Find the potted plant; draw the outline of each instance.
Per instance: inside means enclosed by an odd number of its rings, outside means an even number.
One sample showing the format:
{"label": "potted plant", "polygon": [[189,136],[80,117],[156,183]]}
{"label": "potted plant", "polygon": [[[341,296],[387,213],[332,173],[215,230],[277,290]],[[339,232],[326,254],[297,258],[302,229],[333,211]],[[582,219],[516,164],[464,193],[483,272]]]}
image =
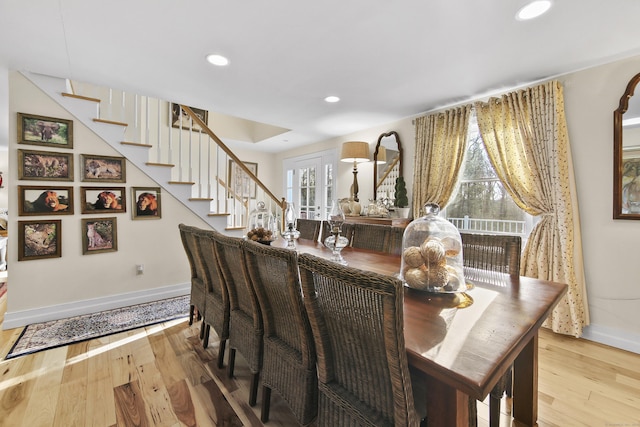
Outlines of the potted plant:
{"label": "potted plant", "polygon": [[408,199],[407,195],[406,184],[403,177],[401,176],[396,179],[395,188],[395,199],[394,204],[397,208],[399,216],[404,218],[408,218],[409,211],[408,204]]}

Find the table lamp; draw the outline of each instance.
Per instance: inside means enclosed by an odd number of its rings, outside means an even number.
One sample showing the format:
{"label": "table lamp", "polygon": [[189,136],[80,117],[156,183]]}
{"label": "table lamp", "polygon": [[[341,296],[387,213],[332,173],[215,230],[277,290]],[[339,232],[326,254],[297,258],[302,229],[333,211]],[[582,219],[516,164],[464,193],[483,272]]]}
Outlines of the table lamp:
{"label": "table lamp", "polygon": [[384,164],[387,162],[386,153],[386,148],[382,146],[381,145],[378,149],[378,152],[376,158],[376,164]]}
{"label": "table lamp", "polygon": [[355,202],[360,202],[357,195],[359,189],[357,179],[357,164],[360,163],[369,161],[369,145],[367,142],[353,141],[342,143],[341,161],[346,162],[353,162],[353,173],[354,177],[353,186],[353,198]]}

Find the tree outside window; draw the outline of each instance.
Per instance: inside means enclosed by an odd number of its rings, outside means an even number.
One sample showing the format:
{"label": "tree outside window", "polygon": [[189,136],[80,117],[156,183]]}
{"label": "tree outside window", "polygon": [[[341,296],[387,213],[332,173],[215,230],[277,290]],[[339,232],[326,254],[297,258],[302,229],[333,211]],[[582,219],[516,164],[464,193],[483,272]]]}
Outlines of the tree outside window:
{"label": "tree outside window", "polygon": [[518,234],[525,240],[532,227],[532,217],[520,209],[509,195],[496,174],[491,164],[475,119],[474,114],[470,120],[466,152],[460,180],[450,203],[446,207],[446,216],[459,230],[467,232],[478,232],[494,234]]}

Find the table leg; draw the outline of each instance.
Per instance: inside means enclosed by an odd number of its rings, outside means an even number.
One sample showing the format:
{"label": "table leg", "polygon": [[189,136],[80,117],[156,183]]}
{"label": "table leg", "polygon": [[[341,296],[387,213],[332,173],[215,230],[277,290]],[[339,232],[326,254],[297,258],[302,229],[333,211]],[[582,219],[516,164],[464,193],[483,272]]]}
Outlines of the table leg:
{"label": "table leg", "polygon": [[468,395],[429,376],[425,376],[427,387],[427,424],[431,427],[468,427],[469,423],[469,399]]}
{"label": "table leg", "polygon": [[538,334],[536,333],[514,361],[513,384],[513,418],[527,426],[533,426],[537,425],[538,400]]}

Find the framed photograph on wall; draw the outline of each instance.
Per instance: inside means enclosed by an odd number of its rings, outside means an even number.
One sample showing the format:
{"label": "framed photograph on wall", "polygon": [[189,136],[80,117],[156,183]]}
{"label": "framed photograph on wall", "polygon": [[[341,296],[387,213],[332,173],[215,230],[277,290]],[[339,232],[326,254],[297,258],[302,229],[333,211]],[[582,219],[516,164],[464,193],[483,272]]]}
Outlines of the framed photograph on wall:
{"label": "framed photograph on wall", "polygon": [[80,187],[81,201],[81,213],[85,214],[90,213],[121,213],[126,212],[126,194],[125,187]]}
{"label": "framed photograph on wall", "polygon": [[27,150],[18,149],[18,180],[39,180],[62,181],[73,181],[73,153],[54,152]]}
{"label": "framed photograph on wall", "polygon": [[[198,124],[194,122],[192,128],[191,125],[192,121],[189,115],[185,111],[181,109],[179,104],[171,103],[171,107],[172,127],[177,128],[182,128],[183,130],[187,130],[191,129],[194,131],[198,131],[203,130]],[[204,123],[208,126],[208,111],[199,108],[189,107]]]}
{"label": "framed photograph on wall", "polygon": [[22,113],[18,113],[18,143],[23,144],[39,145],[64,148],[73,149],[73,121],[69,120],[28,114]]}
{"label": "framed photograph on wall", "polygon": [[111,252],[117,251],[117,217],[110,217],[108,218],[82,219],[82,239],[83,255],[96,253]]}
{"label": "framed photograph on wall", "polygon": [[61,220],[36,220],[32,221],[18,221],[18,261],[33,260],[47,258],[54,258],[61,257]]}
{"label": "framed photograph on wall", "polygon": [[89,182],[111,182],[126,183],[126,159],[123,157],[118,157],[82,154],[80,155],[82,172],[82,181]]}
{"label": "framed photograph on wall", "polygon": [[[229,197],[233,197],[241,199],[247,198],[256,199],[257,184],[251,180],[248,174],[246,174],[244,170],[238,166],[236,162],[230,159],[229,161],[228,172]],[[258,168],[258,163],[246,162],[242,162],[257,178]]]}
{"label": "framed photograph on wall", "polygon": [[161,187],[131,187],[132,195],[132,199],[135,204],[134,208],[132,210],[132,220],[151,219],[161,219]]}
{"label": "framed photograph on wall", "polygon": [[73,192],[73,187],[39,186],[20,186],[18,188],[18,194],[19,200],[18,213],[21,216],[38,215],[62,215],[74,213]]}

